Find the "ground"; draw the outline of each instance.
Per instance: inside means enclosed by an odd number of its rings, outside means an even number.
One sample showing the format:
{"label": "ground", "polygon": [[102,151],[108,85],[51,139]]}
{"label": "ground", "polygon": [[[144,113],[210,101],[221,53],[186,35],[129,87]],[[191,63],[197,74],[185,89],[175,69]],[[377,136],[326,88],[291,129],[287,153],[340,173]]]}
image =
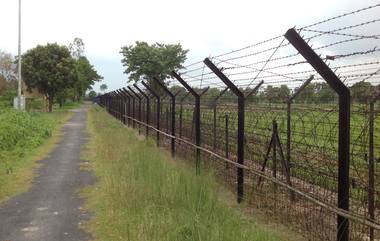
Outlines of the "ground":
{"label": "ground", "polygon": [[86,127],[87,111],[82,108],[75,111],[75,115],[63,126],[63,136],[58,146],[46,158],[41,161],[42,167],[37,170],[37,175],[29,191],[23,194],[17,196],[0,205],[0,241],[55,241],[78,240],[87,240],[91,237],[80,228],[80,223],[88,219],[90,215],[82,211],[82,206],[83,200],[80,199],[78,191],[84,187],[93,183],[93,178],[89,172],[80,167],[84,163],[80,159],[81,151],[88,138],[85,131]]}

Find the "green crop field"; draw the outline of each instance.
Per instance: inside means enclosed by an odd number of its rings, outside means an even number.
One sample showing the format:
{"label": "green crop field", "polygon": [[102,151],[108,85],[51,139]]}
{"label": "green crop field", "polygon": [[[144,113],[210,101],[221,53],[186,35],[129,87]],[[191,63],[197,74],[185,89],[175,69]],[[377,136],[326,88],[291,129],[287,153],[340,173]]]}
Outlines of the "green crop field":
{"label": "green crop field", "polygon": [[[336,192],[337,184],[338,162],[338,125],[339,115],[337,106],[327,104],[315,105],[292,104],[291,113],[291,175]],[[287,152],[287,111],[286,104],[260,104],[246,106],[245,117],[245,158],[248,165],[252,161],[261,165],[266,153],[272,133],[272,122],[276,120],[283,150],[285,157]],[[350,167],[350,178],[353,186],[352,195],[362,199],[367,197],[362,193],[368,191],[368,163],[369,141],[369,109],[368,105],[353,104],[350,118],[351,124],[350,150],[351,154]],[[236,155],[237,107],[233,105],[219,104],[216,110],[216,147],[223,153],[225,146],[225,115],[229,116],[229,150],[232,156]],[[201,106],[201,133],[203,145],[212,148],[214,143],[214,112],[210,107]],[[190,132],[194,136],[193,105],[183,105],[182,112],[182,136],[190,139]],[[376,104],[375,109],[374,134],[374,150],[375,160],[380,158],[380,118],[379,113],[380,105]],[[176,108],[176,124],[179,129],[180,111],[179,104]],[[162,112],[161,119],[165,129],[166,113]],[[268,161],[268,169],[272,166],[271,154]],[[376,169],[378,174],[379,168],[377,164]],[[380,182],[375,185],[380,187]],[[177,128],[177,136],[179,131]]]}

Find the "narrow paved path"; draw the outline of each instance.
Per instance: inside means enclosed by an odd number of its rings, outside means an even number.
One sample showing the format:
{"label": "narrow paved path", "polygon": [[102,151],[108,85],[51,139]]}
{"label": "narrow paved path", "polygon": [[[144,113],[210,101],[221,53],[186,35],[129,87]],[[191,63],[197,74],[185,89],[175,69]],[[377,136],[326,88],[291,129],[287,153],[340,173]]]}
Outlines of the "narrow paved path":
{"label": "narrow paved path", "polygon": [[89,218],[88,214],[84,213],[81,207],[82,201],[79,197],[78,190],[93,182],[93,178],[89,172],[81,170],[80,166],[82,162],[80,158],[82,148],[87,140],[87,136],[85,132],[86,126],[87,114],[86,109],[77,109],[75,114],[65,125],[63,129],[63,137],[56,149],[51,152],[49,156],[42,161],[43,166],[36,171],[39,175],[35,180],[30,191],[11,199],[0,206],[0,241],[76,241],[89,240],[91,237],[79,228],[81,222]]}

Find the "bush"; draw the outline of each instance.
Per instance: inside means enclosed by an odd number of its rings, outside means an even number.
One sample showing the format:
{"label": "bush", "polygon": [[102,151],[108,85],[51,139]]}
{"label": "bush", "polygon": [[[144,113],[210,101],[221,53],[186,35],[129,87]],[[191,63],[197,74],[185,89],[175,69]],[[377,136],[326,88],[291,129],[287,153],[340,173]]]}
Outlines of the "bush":
{"label": "bush", "polygon": [[47,137],[51,136],[53,128],[53,123],[44,118],[40,118],[40,113],[34,113],[20,112],[11,108],[0,109],[0,160],[5,160],[10,159],[16,155],[22,156],[26,149],[27,150],[39,146]]}

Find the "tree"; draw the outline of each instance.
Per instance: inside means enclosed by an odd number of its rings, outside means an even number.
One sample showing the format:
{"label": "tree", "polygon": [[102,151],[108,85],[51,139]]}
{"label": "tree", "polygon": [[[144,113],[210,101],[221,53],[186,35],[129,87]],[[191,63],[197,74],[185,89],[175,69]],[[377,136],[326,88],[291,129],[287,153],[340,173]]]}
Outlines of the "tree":
{"label": "tree", "polygon": [[[315,102],[315,97],[316,93],[317,85],[316,83],[309,83],[298,95],[294,100],[300,103],[311,103]],[[295,91],[298,91],[298,88],[296,88]]]}
{"label": "tree", "polygon": [[319,82],[321,83],[316,83],[316,92],[315,96],[317,104],[318,103],[327,103],[332,102],[337,99],[337,95],[331,87],[325,82]]}
{"label": "tree", "polygon": [[74,87],[74,91],[70,91],[74,96],[71,97],[78,102],[82,98],[83,98],[87,90],[89,90],[94,83],[102,80],[104,78],[99,75],[95,69],[90,63],[90,62],[84,54],[85,50],[85,44],[81,38],[75,38],[73,42],[68,47],[72,55],[76,62],[76,69],[78,77]]}
{"label": "tree", "polygon": [[108,88],[109,87],[105,84],[101,84],[103,85],[100,85],[100,89],[104,94],[105,92]]}
{"label": "tree", "polygon": [[78,102],[84,96],[87,90],[89,90],[94,83],[102,80],[104,78],[103,77],[99,75],[93,66],[92,66],[87,58],[83,56],[82,56],[77,60],[75,64],[76,68],[77,76],[78,81],[75,83],[74,87],[75,91],[76,99]]}
{"label": "tree", "polygon": [[268,85],[264,91],[264,94],[268,101],[276,103],[285,101],[289,96],[290,94],[290,90],[287,85],[282,85],[279,87],[274,87],[270,85]]}
{"label": "tree", "polygon": [[45,95],[48,100],[48,106],[49,112],[51,112],[55,96],[59,92],[67,88],[73,87],[77,80],[77,76],[75,66],[75,61],[72,57],[69,50],[66,46],[61,46],[55,43],[42,46],[41,45],[29,50],[23,55],[22,72],[23,79],[26,84],[28,89],[37,88],[39,92]]}
{"label": "tree", "polygon": [[357,101],[359,103],[367,103],[370,99],[372,96],[374,92],[374,88],[371,84],[371,83],[363,81],[361,81],[356,83],[350,88],[353,101]]}
{"label": "tree", "polygon": [[16,66],[14,63],[14,58],[11,54],[4,51],[0,50],[0,94],[4,93],[7,89],[15,89],[17,86],[17,75]]}
{"label": "tree", "polygon": [[121,53],[123,57],[121,62],[126,69],[123,73],[129,74],[129,82],[137,82],[142,79],[148,82],[150,86],[156,89],[157,84],[153,79],[154,76],[164,83],[165,83],[165,79],[169,77],[172,71],[176,71],[184,66],[182,65],[186,59],[186,55],[189,50],[184,50],[180,44],[162,44],[158,43],[150,45],[145,42],[136,41],[135,45],[126,46],[122,47]]}
{"label": "tree", "polygon": [[72,43],[70,43],[68,47],[74,59],[78,60],[78,59],[84,55],[85,47],[85,45],[82,39],[80,38],[75,38]]}
{"label": "tree", "polygon": [[92,99],[93,98],[97,96],[97,93],[93,90],[88,93],[88,97]]}

